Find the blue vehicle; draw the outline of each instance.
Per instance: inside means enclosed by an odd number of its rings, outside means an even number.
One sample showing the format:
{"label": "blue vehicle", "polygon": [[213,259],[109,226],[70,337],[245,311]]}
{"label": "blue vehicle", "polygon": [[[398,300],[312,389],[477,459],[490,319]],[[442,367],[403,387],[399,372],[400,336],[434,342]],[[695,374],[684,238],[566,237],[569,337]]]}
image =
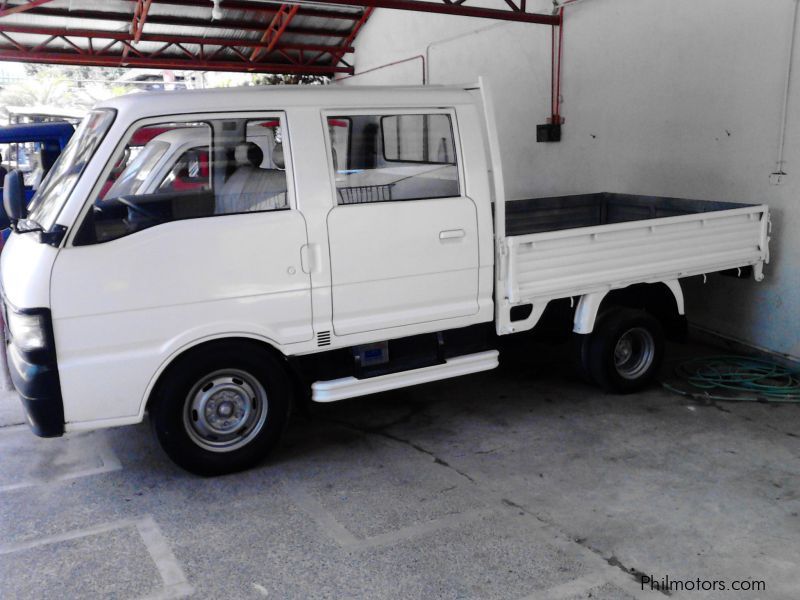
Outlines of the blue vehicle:
{"label": "blue vehicle", "polygon": [[[53,165],[74,133],[74,126],[66,122],[18,124],[0,127],[0,186],[7,172],[16,168],[23,172],[25,183],[25,201],[29,203],[35,192],[34,185],[42,180]],[[9,220],[4,209],[0,205],[0,226],[3,242],[9,236]]]}

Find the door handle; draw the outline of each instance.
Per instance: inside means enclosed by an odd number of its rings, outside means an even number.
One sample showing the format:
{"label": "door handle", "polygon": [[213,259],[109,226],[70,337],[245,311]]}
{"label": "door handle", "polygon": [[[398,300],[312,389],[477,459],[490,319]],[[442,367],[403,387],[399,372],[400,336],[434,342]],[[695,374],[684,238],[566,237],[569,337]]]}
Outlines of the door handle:
{"label": "door handle", "polygon": [[311,273],[311,269],[309,248],[309,244],[304,244],[300,250],[301,268],[304,273],[309,274]]}
{"label": "door handle", "polygon": [[301,247],[300,252],[301,268],[304,273],[308,274],[317,273],[319,265],[321,261],[319,246],[318,244],[306,244]]}
{"label": "door handle", "polygon": [[439,236],[439,240],[455,239],[464,238],[466,234],[463,229],[454,229],[452,230],[446,230],[440,231]]}

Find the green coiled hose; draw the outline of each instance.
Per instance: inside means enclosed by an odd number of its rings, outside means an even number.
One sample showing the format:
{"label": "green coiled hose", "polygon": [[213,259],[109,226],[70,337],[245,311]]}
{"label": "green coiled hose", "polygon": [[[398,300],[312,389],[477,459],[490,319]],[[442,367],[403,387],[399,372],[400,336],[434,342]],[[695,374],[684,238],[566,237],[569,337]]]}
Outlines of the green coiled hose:
{"label": "green coiled hose", "polygon": [[794,403],[800,403],[800,373],[772,361],[757,358],[727,355],[694,358],[680,363],[675,367],[675,375],[698,391],[697,393],[680,389],[666,382],[661,384],[667,389],[683,395],[696,396],[711,400],[736,401],[756,401]]}

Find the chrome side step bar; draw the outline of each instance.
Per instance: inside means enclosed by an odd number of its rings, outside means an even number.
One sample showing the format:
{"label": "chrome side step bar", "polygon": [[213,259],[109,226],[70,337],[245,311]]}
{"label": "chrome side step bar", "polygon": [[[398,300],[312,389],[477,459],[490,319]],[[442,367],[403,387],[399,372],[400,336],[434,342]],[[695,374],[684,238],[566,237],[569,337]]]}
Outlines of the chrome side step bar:
{"label": "chrome side step bar", "polygon": [[498,367],[498,350],[491,350],[474,354],[461,356],[448,359],[442,364],[363,379],[349,377],[333,380],[312,383],[312,400],[316,402],[331,402],[430,382],[493,369]]}

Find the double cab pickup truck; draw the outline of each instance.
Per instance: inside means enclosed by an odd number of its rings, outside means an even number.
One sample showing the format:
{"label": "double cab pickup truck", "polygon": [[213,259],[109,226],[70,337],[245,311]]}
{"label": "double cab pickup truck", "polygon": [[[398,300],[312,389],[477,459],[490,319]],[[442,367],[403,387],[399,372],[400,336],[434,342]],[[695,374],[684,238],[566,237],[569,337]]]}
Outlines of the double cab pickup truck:
{"label": "double cab pickup truck", "polygon": [[[270,87],[139,94],[103,102],[88,114],[26,209],[19,197],[18,175],[9,173],[3,199],[14,228],[0,259],[8,367],[34,432],[41,436],[138,423],[148,415],[161,446],[175,462],[194,473],[217,474],[246,468],[261,460],[278,442],[294,402],[330,402],[493,369],[498,365],[498,345],[503,336],[523,335],[554,319],[574,342],[576,360],[583,377],[612,392],[632,392],[650,383],[662,360],[665,336],[680,332],[685,324],[681,278],[723,271],[751,275],[761,281],[768,256],[769,216],[767,206],[606,193],[508,200],[489,90],[480,84],[469,87]],[[138,165],[118,181],[113,169],[124,161]],[[165,132],[137,147],[142,130]]]}

